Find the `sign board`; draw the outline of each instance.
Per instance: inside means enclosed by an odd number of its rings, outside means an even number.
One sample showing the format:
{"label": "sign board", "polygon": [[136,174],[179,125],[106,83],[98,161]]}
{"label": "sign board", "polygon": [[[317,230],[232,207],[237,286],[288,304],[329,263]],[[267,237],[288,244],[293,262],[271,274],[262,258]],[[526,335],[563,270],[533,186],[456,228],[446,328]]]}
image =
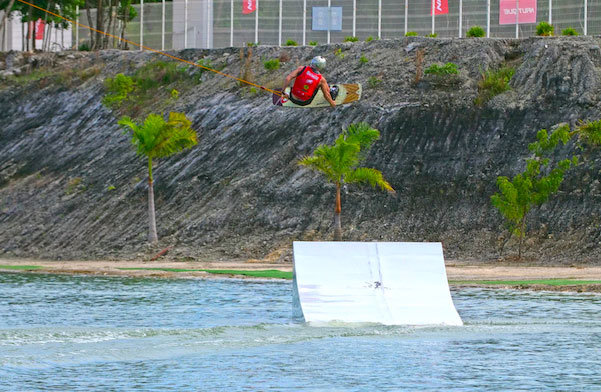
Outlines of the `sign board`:
{"label": "sign board", "polygon": [[249,14],[255,11],[256,9],[256,0],[243,0],[243,9],[242,13],[245,14]]}
{"label": "sign board", "polygon": [[342,31],[342,7],[312,7],[312,30],[317,31],[324,31],[328,30],[333,31]]}
{"label": "sign board", "polygon": [[[433,0],[434,4],[435,15],[441,15],[448,14],[449,12],[448,4],[448,0]],[[430,6],[430,15],[432,15],[432,6]]]}
{"label": "sign board", "polygon": [[[35,23],[35,39],[38,40],[43,40],[44,38],[45,24],[43,20],[42,19],[38,19]],[[34,27],[33,22],[29,22],[28,32],[27,39],[31,39],[31,35]]]}
{"label": "sign board", "polygon": [[[519,0],[519,14],[518,23],[521,24],[536,23],[537,5],[537,0]],[[516,24],[516,0],[500,0],[499,23],[501,25]]]}

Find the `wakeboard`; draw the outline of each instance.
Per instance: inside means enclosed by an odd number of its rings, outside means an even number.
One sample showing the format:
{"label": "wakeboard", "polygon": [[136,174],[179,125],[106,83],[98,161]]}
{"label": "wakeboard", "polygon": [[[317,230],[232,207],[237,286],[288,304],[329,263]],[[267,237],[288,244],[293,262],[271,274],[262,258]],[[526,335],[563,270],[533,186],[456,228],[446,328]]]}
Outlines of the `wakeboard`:
{"label": "wakeboard", "polygon": [[[338,89],[337,95],[333,101],[338,105],[344,105],[359,100],[362,92],[362,88],[361,84],[335,84],[330,86],[330,90]],[[320,88],[311,103],[304,105],[299,105],[291,101],[287,98],[281,97],[277,94],[273,94],[273,101],[274,105],[298,108],[306,108],[329,107],[330,105],[324,96]],[[290,94],[290,89],[288,86],[285,90],[286,94]]]}

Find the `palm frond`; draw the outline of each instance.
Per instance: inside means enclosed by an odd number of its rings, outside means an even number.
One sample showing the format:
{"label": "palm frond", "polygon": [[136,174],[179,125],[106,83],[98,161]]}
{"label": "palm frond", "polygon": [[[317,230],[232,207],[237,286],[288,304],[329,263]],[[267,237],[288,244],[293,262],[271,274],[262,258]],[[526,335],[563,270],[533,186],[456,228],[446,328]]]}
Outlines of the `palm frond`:
{"label": "palm frond", "polygon": [[360,158],[360,146],[357,144],[351,143],[344,141],[337,141],[335,145],[332,148],[328,156],[331,161],[332,169],[341,175],[343,175],[350,170],[351,170],[359,164]]}
{"label": "palm frond", "polygon": [[370,148],[379,138],[380,134],[378,130],[373,128],[364,122],[360,123],[350,124],[343,133],[347,142],[352,143],[358,144],[362,150],[366,150]]}
{"label": "palm frond", "polygon": [[165,122],[162,116],[157,114],[150,114],[144,121],[143,125],[139,128],[139,132],[133,134],[138,141],[138,153],[152,157],[158,156],[153,152],[156,148],[157,145],[161,143],[164,134]]}
{"label": "palm frond", "polygon": [[166,122],[162,116],[157,114],[149,114],[142,124],[136,124],[133,120],[128,117],[124,117],[119,121],[119,125],[130,128],[132,132],[132,143],[136,146],[138,154],[153,158],[165,157],[173,154],[197,144],[197,139],[196,132],[190,127],[191,123],[183,113],[178,113],[172,112],[169,117],[169,121]]}
{"label": "palm frond", "polygon": [[184,113],[176,112],[170,112],[169,114],[169,118],[168,123],[170,126],[174,126],[182,128],[190,128],[192,124],[190,120],[188,119]]}
{"label": "palm frond", "polygon": [[162,140],[154,147],[154,153],[156,157],[165,157],[191,147],[197,144],[197,136],[195,131],[190,128],[191,123],[183,113],[170,112],[169,121],[165,125],[163,131]]}
{"label": "palm frond", "polygon": [[[326,176],[331,182],[337,182],[341,178],[337,174],[332,168],[330,163],[323,153],[318,154],[319,147],[313,155],[304,157],[300,159],[298,163],[303,166],[305,166],[312,170],[319,172]],[[327,146],[320,146],[323,147],[329,147]],[[323,152],[324,149],[320,150]]]}
{"label": "palm frond", "polygon": [[363,148],[367,148],[379,138],[379,131],[372,128],[366,123],[361,123],[357,124],[352,124],[338,137],[333,145],[322,145],[315,149],[313,155],[304,157],[299,162],[300,165],[306,166],[327,176],[329,180],[335,183],[340,183],[343,181],[349,183],[367,183],[374,187],[379,187],[383,190],[394,192],[394,190],[387,181],[384,180],[382,173],[375,169],[365,168],[357,168],[363,159]]}
{"label": "palm frond", "polygon": [[[123,116],[118,122],[118,124],[122,127],[126,128],[124,127],[130,128],[130,131],[135,132],[135,131],[138,127],[138,126],[131,118],[127,116]],[[124,132],[124,133],[128,132],[127,128],[126,130],[125,128]]]}
{"label": "palm frond", "polygon": [[344,178],[345,183],[367,183],[374,188],[379,186],[381,190],[386,191],[393,193],[395,192],[389,183],[384,179],[382,174],[379,170],[371,168],[358,168],[348,173]]}

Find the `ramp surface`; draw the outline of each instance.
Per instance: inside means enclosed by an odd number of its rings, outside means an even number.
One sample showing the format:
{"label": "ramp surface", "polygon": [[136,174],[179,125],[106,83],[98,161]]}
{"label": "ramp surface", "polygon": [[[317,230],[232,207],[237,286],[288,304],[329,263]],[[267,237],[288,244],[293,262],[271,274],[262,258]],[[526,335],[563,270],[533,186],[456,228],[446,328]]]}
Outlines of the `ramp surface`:
{"label": "ramp surface", "polygon": [[294,242],[294,303],[296,315],[308,322],[372,322],[390,325],[463,325],[452,301],[447,280],[441,243],[330,242]]}

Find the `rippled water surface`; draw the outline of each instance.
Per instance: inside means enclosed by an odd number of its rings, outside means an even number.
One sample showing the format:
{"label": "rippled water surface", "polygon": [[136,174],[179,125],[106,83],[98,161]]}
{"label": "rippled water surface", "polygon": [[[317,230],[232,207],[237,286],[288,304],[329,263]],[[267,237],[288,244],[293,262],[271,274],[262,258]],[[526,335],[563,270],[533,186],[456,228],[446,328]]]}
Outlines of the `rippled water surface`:
{"label": "rippled water surface", "polygon": [[407,390],[550,390],[601,390],[601,295],[549,293],[478,289],[453,290],[454,302],[466,325],[462,327],[390,327],[375,325],[343,325],[309,326],[291,318],[292,287],[290,282],[136,279],[13,274],[0,274],[0,391],[214,391],[265,390],[358,391]]}

